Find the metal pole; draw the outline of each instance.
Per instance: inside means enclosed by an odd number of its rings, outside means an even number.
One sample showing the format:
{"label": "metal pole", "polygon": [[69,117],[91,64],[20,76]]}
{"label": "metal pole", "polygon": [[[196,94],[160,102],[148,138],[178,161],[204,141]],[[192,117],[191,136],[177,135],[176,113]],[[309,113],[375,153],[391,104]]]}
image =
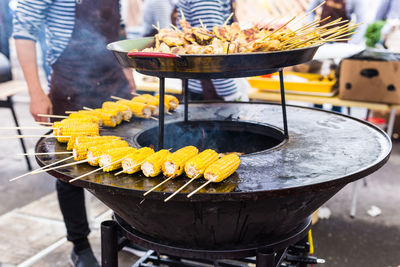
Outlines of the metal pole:
{"label": "metal pole", "polygon": [[257,250],[256,261],[256,267],[276,267],[275,264],[275,253],[273,252],[268,252],[259,250],[258,252]]}
{"label": "metal pole", "polygon": [[282,68],[279,72],[280,83],[281,101],[283,118],[284,130],[284,134],[286,139],[288,139],[289,138],[287,121],[286,104],[285,97],[284,80]]}
{"label": "metal pole", "polygon": [[102,263],[102,267],[118,267],[118,232],[117,230],[118,226],[115,221],[109,220],[110,221],[105,221],[101,223],[101,249]]}
{"label": "metal pole", "polygon": [[[19,125],[14,108],[12,99],[10,96],[6,98],[13,117],[16,127],[20,127],[19,126]],[[23,138],[19,138],[23,151],[24,154],[28,153],[27,152]],[[28,170],[31,171],[32,169],[31,162],[30,164],[29,156],[25,155],[25,159],[28,167]],[[22,135],[21,129],[17,128],[17,131],[18,135]]]}
{"label": "metal pole", "polygon": [[164,111],[165,97],[165,79],[164,77],[160,77],[159,80],[159,120],[158,139],[158,150],[163,149],[164,147],[164,115],[165,109]]}
{"label": "metal pole", "polygon": [[189,99],[188,92],[188,79],[182,79],[182,88],[184,95],[184,121],[187,122],[188,120],[188,104]]}

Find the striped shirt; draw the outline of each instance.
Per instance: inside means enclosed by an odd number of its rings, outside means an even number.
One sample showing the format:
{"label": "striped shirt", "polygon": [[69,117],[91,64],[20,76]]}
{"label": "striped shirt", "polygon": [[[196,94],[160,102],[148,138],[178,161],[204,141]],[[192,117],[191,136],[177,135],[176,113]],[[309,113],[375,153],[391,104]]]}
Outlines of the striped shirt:
{"label": "striped shirt", "polygon": [[34,41],[38,40],[39,33],[41,30],[41,26],[44,22],[46,29],[47,50],[46,61],[50,67],[55,62],[67,46],[71,38],[75,22],[75,12],[76,0],[19,0],[18,3],[13,20],[13,37],[16,39],[29,39]]}
{"label": "striped shirt", "polygon": [[[185,19],[189,22],[192,27],[201,27],[199,20],[201,19],[204,25],[210,30],[211,30],[213,26],[218,26],[223,24],[229,16],[231,12],[231,0],[179,0],[178,5],[178,13],[180,17],[180,9],[184,13]],[[234,79],[211,79],[216,90],[217,95],[224,97],[237,94],[238,90],[237,85]],[[202,93],[202,88],[200,80],[189,80],[189,90],[196,93]]]}

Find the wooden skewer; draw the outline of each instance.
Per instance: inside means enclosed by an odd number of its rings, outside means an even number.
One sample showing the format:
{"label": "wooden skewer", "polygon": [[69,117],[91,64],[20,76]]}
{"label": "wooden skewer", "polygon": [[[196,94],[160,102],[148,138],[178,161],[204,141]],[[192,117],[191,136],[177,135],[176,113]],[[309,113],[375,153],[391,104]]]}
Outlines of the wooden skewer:
{"label": "wooden skewer", "polygon": [[225,21],[222,26],[223,28],[226,24],[227,26],[227,24],[234,14],[233,11]]}
{"label": "wooden skewer", "polygon": [[38,124],[43,125],[53,125],[53,123],[49,122],[37,122]]}
{"label": "wooden skewer", "polygon": [[186,21],[184,14],[182,10],[183,9],[180,9],[180,13],[181,13],[182,20]]}
{"label": "wooden skewer", "polygon": [[192,182],[200,176],[202,175],[199,175],[195,177],[190,179],[189,181],[182,186],[171,195],[165,199],[164,198],[164,202],[166,202],[172,198],[181,191]]}
{"label": "wooden skewer", "polygon": [[153,24],[152,23],[152,27],[156,29],[158,31],[160,31],[160,28],[156,26]]}
{"label": "wooden skewer", "polygon": [[132,95],[136,96],[140,96],[141,95],[135,92],[131,92]]}
{"label": "wooden skewer", "polygon": [[45,114],[37,114],[37,116],[42,117],[57,118],[69,118],[66,116],[57,115]]}
{"label": "wooden skewer", "polygon": [[58,166],[57,166],[50,168],[43,169],[35,172],[35,174],[38,173],[46,172],[48,171],[57,169],[70,166],[88,162],[88,159],[84,159],[84,160],[77,161],[70,163]]}
{"label": "wooden skewer", "polygon": [[59,155],[66,154],[70,154],[74,153],[69,151],[67,152],[56,152],[40,153],[27,153],[17,154],[17,156],[26,156],[41,155]]}
{"label": "wooden skewer", "polygon": [[41,137],[48,138],[59,138],[63,137],[66,138],[70,138],[70,136],[62,136],[46,135],[14,135],[16,136],[12,136],[0,137],[0,140],[16,138],[43,138]]}
{"label": "wooden skewer", "polygon": [[201,19],[199,19],[200,25],[201,23],[202,28],[207,29],[205,25],[203,23]]}
{"label": "wooden skewer", "polygon": [[112,165],[113,164],[118,162],[121,161],[127,157],[127,156],[124,157],[107,165],[102,167],[89,172],[83,175],[77,177],[70,180],[69,179],[69,183],[71,183],[82,178],[87,176],[91,174],[101,170]]}
{"label": "wooden skewer", "polygon": [[93,111],[94,109],[87,107],[83,107],[84,111],[85,110]]}
{"label": "wooden skewer", "polygon": [[150,118],[154,120],[158,121],[158,118],[151,116]]}
{"label": "wooden skewer", "polygon": [[73,156],[71,156],[53,163],[43,167],[37,169],[24,174],[16,177],[9,180],[10,182],[13,181],[14,181],[21,178],[29,175],[33,175],[37,173],[36,172],[43,169],[57,164],[68,160],[73,158]]}
{"label": "wooden skewer", "polygon": [[0,130],[6,130],[23,129],[53,129],[52,127],[42,126],[20,126],[16,127],[17,126],[13,127],[1,127]]}
{"label": "wooden skewer", "polygon": [[181,32],[175,25],[171,24],[169,25],[177,32]]}
{"label": "wooden skewer", "polygon": [[188,195],[187,194],[187,198],[189,198],[193,195],[199,191],[203,188],[207,186],[207,185],[213,181],[210,180],[208,181],[201,186],[199,187]]}
{"label": "wooden skewer", "polygon": [[268,35],[262,38],[261,41],[265,40],[266,39],[276,33],[282,29],[286,26],[296,18],[296,16],[294,16],[294,17],[278,28],[273,31]]}
{"label": "wooden skewer", "polygon": [[173,176],[172,176],[166,179],[162,182],[152,188],[143,194],[143,196],[149,195],[148,194],[156,189],[170,180],[176,177],[175,175]]}
{"label": "wooden skewer", "polygon": [[307,13],[306,12],[305,17],[309,16],[311,14],[326,3],[326,1],[323,1],[323,2],[313,9]]}
{"label": "wooden skewer", "polygon": [[133,166],[127,170],[122,170],[114,174],[116,176],[117,176],[124,172],[125,171],[129,171],[137,167],[137,166],[141,166],[139,165],[143,164],[144,161],[142,161],[142,162],[137,164]]}
{"label": "wooden skewer", "polygon": [[78,111],[65,111],[66,114],[69,114],[78,113]]}
{"label": "wooden skewer", "polygon": [[119,97],[115,96],[114,96],[109,97],[116,100],[124,100],[131,101],[131,100]]}

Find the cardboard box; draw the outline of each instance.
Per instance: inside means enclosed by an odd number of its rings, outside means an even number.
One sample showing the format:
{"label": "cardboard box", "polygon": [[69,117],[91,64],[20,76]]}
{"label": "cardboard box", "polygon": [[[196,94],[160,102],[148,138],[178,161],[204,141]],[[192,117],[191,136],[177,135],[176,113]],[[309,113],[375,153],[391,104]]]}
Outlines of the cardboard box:
{"label": "cardboard box", "polygon": [[344,59],[341,64],[340,71],[339,98],[347,100],[351,100],[382,103],[400,104],[400,61],[374,61],[366,60]]}

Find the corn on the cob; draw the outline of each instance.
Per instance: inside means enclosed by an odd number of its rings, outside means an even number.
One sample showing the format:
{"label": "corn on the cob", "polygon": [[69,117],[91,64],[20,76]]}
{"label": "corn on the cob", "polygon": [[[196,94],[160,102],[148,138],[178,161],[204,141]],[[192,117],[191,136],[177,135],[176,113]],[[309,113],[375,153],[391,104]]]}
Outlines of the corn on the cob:
{"label": "corn on the cob", "polygon": [[196,147],[192,146],[186,146],[169,155],[163,165],[163,174],[168,177],[174,176],[175,177],[180,175],[183,173],[186,162],[198,154],[198,150]]}
{"label": "corn on the cob", "polygon": [[140,170],[141,169],[141,165],[145,159],[154,153],[153,149],[148,147],[144,147],[142,148],[137,150],[127,156],[122,162],[122,166],[124,173],[132,174]]}
{"label": "corn on the cob", "polygon": [[132,112],[129,107],[130,106],[125,105],[122,103],[115,102],[109,101],[107,101],[103,103],[102,108],[107,110],[108,109],[114,109],[123,113],[123,118],[125,121],[129,121],[130,120],[132,116]]}
{"label": "corn on the cob", "polygon": [[87,114],[79,112],[75,112],[77,113],[73,113],[69,114],[68,118],[71,119],[76,119],[87,120],[89,122],[97,123],[100,127],[102,124],[102,123],[100,119],[96,116],[92,114],[89,113]]}
{"label": "corn on the cob", "polygon": [[[149,94],[142,94],[142,95],[132,98],[132,101],[146,104],[152,106],[152,113],[154,116],[158,116],[159,114],[159,99],[156,97]],[[165,106],[164,110],[167,111],[169,110],[169,104],[166,100],[165,102]]]}
{"label": "corn on the cob", "polygon": [[204,178],[212,182],[220,182],[227,178],[228,177],[236,171],[240,164],[240,159],[237,155],[233,154],[229,154],[225,156],[223,156],[223,157],[212,164],[206,169],[204,174]]}
{"label": "corn on the cob", "polygon": [[95,145],[90,147],[88,150],[87,155],[88,163],[93,166],[97,166],[99,163],[100,158],[99,157],[104,153],[111,149],[123,147],[129,147],[129,144],[125,141],[121,140],[117,140],[115,141],[109,142]]}
{"label": "corn on the cob", "polygon": [[[78,121],[74,121],[70,122],[61,122],[61,124],[58,128],[57,132],[59,137],[57,139],[59,142],[64,143],[68,142],[69,138],[74,135],[99,135],[99,128],[98,124],[94,123],[86,123],[88,122],[83,123]],[[67,137],[62,137],[65,136]]]}
{"label": "corn on the cob", "polygon": [[99,162],[100,167],[103,167],[103,172],[108,172],[121,168],[122,161],[124,157],[125,157],[129,154],[135,151],[136,149],[132,147],[119,147],[121,148],[117,148],[111,149],[104,153],[102,155]]}
{"label": "corn on the cob", "polygon": [[213,163],[218,160],[218,153],[213,150],[209,149],[206,149],[185,163],[185,171],[186,175],[190,178],[200,178],[204,173],[205,169]]}
{"label": "corn on the cob", "polygon": [[90,111],[101,119],[103,126],[110,127],[116,127],[118,123],[117,117],[116,114],[112,113],[104,112],[104,110],[100,109],[96,109],[92,111]]}
{"label": "corn on the cob", "polygon": [[80,144],[83,143],[101,139],[103,140],[110,141],[119,140],[122,138],[118,136],[84,136],[80,135],[78,136],[72,136],[68,142],[67,146],[67,150],[72,150],[75,146]]}
{"label": "corn on the cob", "polygon": [[155,108],[154,106],[148,105],[144,103],[131,101],[127,100],[120,100],[116,102],[125,105],[129,107],[131,111],[133,116],[141,118],[150,118],[153,113],[153,111]]}
{"label": "corn on the cob", "polygon": [[[85,117],[86,116],[91,116],[96,117],[99,121],[99,126],[102,126],[103,124],[102,120],[102,116],[96,112],[95,112],[92,110],[80,110],[76,113],[73,113],[69,115],[80,117],[81,116]],[[76,115],[71,115],[73,114],[78,114]]]}
{"label": "corn on the cob", "polygon": [[[165,101],[168,105],[168,107],[170,111],[173,111],[177,109],[179,105],[179,101],[175,96],[167,94],[165,94]],[[160,96],[158,95],[154,96],[157,98]]]}
{"label": "corn on the cob", "polygon": [[110,142],[110,140],[104,139],[94,139],[86,142],[82,142],[74,146],[73,151],[73,155],[75,160],[82,160],[87,158],[88,149],[91,147],[96,145],[105,143]]}
{"label": "corn on the cob", "polygon": [[154,177],[160,174],[162,170],[162,166],[164,163],[167,157],[170,153],[169,150],[162,149],[146,158],[142,165],[141,164],[141,169],[143,173],[146,177]]}

